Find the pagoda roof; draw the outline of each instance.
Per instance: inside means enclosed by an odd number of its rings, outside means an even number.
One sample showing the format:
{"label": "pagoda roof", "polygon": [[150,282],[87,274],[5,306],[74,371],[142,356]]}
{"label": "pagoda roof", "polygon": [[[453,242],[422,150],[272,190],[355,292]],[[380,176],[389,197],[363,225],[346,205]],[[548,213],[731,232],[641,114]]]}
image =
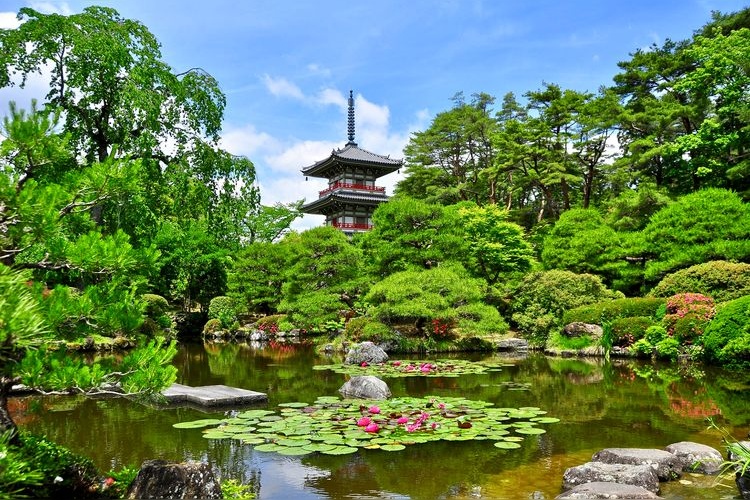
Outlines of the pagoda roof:
{"label": "pagoda roof", "polygon": [[376,206],[386,201],[390,198],[385,194],[367,193],[357,193],[338,190],[326,194],[318,199],[302,206],[300,210],[304,213],[317,214],[325,214],[325,209],[333,207],[340,204],[349,204],[369,206]]}
{"label": "pagoda roof", "polygon": [[380,172],[379,176],[385,175],[401,168],[403,164],[403,160],[392,159],[388,156],[376,154],[361,148],[351,140],[341,149],[334,149],[330,156],[309,166],[302,169],[302,174],[310,176],[328,178],[327,172],[333,167],[343,165],[363,166],[375,169]]}

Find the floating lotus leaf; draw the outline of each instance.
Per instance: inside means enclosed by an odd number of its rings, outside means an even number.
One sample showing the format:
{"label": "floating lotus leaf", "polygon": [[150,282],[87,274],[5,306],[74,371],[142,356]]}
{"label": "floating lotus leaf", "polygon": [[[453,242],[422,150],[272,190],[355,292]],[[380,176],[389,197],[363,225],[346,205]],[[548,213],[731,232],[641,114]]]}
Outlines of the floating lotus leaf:
{"label": "floating lotus leaf", "polygon": [[501,441],[494,443],[494,446],[501,449],[516,449],[521,447],[520,443],[509,441]]}
{"label": "floating lotus leaf", "polygon": [[545,429],[530,427],[525,427],[523,428],[519,428],[515,429],[515,432],[520,434],[529,435],[535,435],[547,433]]}
{"label": "floating lotus leaf", "polygon": [[406,448],[404,445],[400,444],[391,444],[387,445],[383,445],[379,448],[385,451],[400,451],[405,449]]}
{"label": "floating lotus leaf", "polygon": [[173,424],[173,428],[184,429],[192,429],[218,425],[225,421],[218,419],[202,419],[193,421],[181,422]]}
{"label": "floating lotus leaf", "polygon": [[[509,435],[509,428],[522,435],[542,434],[545,430],[535,427],[539,424],[558,422],[554,417],[541,417],[545,412],[535,407],[509,408],[494,408],[490,402],[469,400],[461,397],[404,397],[383,401],[341,400],[337,397],[320,397],[312,404],[301,402],[282,403],[278,413],[270,413],[266,410],[249,410],[227,420],[212,419],[174,424],[184,428],[197,428],[209,425],[220,425],[216,428],[205,430],[204,437],[211,439],[235,439],[254,446],[258,451],[275,452],[286,455],[300,455],[311,453],[338,455],[353,453],[360,448],[399,451],[410,445],[442,440],[447,441],[493,440],[498,447],[515,448],[524,437]],[[356,425],[366,416],[369,420],[370,427]],[[370,413],[369,408],[378,405],[380,412]]]}
{"label": "floating lotus leaf", "polygon": [[330,370],[335,372],[354,376],[359,375],[373,375],[383,377],[398,377],[417,376],[440,377],[455,377],[468,374],[479,374],[500,371],[502,365],[494,364],[490,362],[475,362],[463,360],[447,359],[429,361],[396,360],[370,365],[334,364],[313,366],[313,370]]}

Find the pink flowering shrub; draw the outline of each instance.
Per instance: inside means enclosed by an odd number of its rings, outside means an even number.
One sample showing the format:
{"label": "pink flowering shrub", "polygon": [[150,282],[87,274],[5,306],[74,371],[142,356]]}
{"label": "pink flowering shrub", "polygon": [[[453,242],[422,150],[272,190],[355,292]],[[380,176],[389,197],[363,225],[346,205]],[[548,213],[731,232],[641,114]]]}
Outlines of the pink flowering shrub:
{"label": "pink flowering shrub", "polygon": [[681,293],[668,298],[666,305],[666,313],[662,321],[669,336],[673,336],[682,343],[692,343],[696,338],[700,337],[715,313],[714,301],[711,297],[697,293]]}

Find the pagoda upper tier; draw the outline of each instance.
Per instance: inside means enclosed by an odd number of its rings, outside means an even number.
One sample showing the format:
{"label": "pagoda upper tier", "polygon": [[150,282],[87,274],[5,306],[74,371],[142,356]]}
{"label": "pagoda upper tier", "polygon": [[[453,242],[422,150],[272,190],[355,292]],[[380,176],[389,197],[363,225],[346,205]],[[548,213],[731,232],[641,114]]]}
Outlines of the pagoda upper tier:
{"label": "pagoda upper tier", "polygon": [[302,169],[302,173],[307,176],[331,179],[355,167],[359,167],[365,170],[369,170],[372,178],[377,178],[393,172],[402,167],[402,161],[370,152],[361,148],[355,143],[350,141],[341,149],[334,149],[328,157]]}

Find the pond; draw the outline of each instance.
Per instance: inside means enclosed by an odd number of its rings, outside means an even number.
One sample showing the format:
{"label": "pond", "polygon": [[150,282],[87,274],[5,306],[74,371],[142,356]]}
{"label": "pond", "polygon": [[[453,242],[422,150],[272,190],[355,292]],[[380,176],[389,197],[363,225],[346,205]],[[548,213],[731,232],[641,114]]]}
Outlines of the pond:
{"label": "pond", "polygon": [[[240,441],[203,439],[201,429],[174,429],[175,422],[225,416],[223,412],[206,412],[189,408],[160,409],[117,398],[30,397],[13,399],[11,405],[19,425],[92,458],[101,470],[140,465],[145,459],[198,460],[210,462],[224,476],[257,483],[260,499],[293,498],[298,500],[331,498],[444,499],[474,498],[503,499],[553,498],[559,493],[564,469],[587,462],[596,451],[608,447],[661,447],[687,439],[723,450],[720,433],[708,428],[707,417],[739,438],[745,438],[750,430],[750,393],[747,376],[700,366],[661,365],[629,360],[574,359],[552,358],[536,353],[525,357],[502,357],[498,354],[462,355],[462,360],[502,362],[502,369],[456,377],[407,377],[386,379],[395,397],[410,396],[460,397],[491,402],[498,407],[539,407],[561,422],[544,426],[546,434],[526,436],[518,449],[501,450],[488,441],[442,441],[413,445],[397,452],[361,449],[352,455],[332,456],[317,453],[300,457],[258,451]],[[280,402],[312,402],[320,396],[335,396],[348,376],[328,370],[312,370],[312,366],[338,362],[342,359],[319,356],[305,344],[182,344],[174,363],[179,368],[178,382],[192,386],[222,384],[268,393],[269,403],[260,407],[275,410]],[[737,494],[732,480],[718,483],[688,475],[683,478],[693,484],[670,483],[662,487],[663,498],[729,499]],[[392,359],[419,359],[414,356],[396,356]],[[445,354],[421,359],[443,359]]]}

